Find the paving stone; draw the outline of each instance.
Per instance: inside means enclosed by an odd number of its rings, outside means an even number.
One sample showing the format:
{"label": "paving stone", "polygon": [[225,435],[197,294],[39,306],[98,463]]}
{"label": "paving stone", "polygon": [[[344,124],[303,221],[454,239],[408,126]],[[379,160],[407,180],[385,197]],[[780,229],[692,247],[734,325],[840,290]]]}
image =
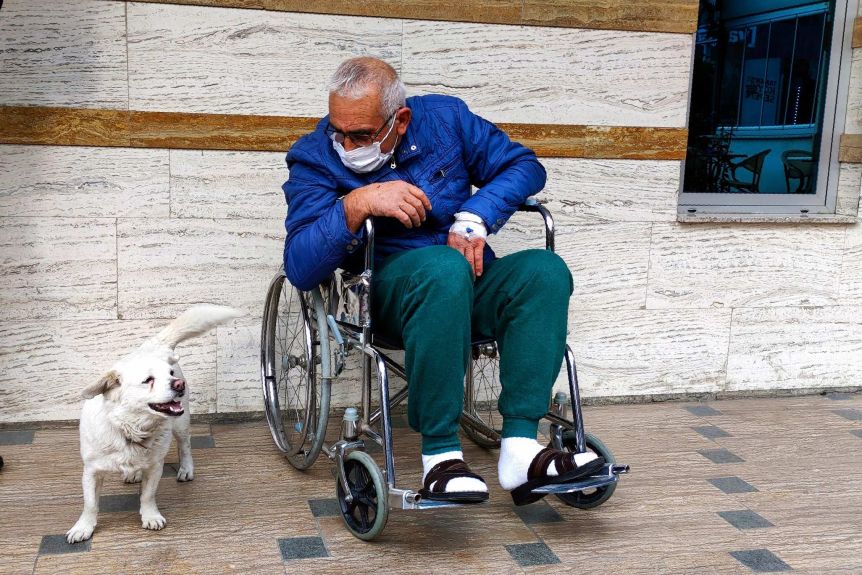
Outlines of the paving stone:
{"label": "paving stone", "polygon": [[851,433],[856,436],[862,438],[862,429],[855,429],[850,431],[852,432]]}
{"label": "paving stone", "polygon": [[724,477],[709,479],[708,482],[725,493],[728,494],[737,493],[756,492],[759,490],[740,478],[733,476]]}
{"label": "paving stone", "polygon": [[33,430],[15,430],[13,431],[0,431],[0,445],[18,445],[31,444],[35,433]]}
{"label": "paving stone", "polygon": [[685,409],[694,415],[699,416],[708,416],[721,415],[721,412],[711,407],[704,405],[698,405],[694,406],[686,406]]}
{"label": "paving stone", "polygon": [[321,537],[297,537],[278,539],[278,543],[280,552],[284,561],[300,559],[328,557],[329,554]]}
{"label": "paving stone", "polygon": [[698,450],[699,453],[713,462],[718,464],[743,462],[744,460],[735,454],[724,448],[719,449],[703,450]]}
{"label": "paving stone", "polygon": [[845,400],[849,400],[853,398],[854,394],[847,393],[841,392],[836,392],[834,393],[829,393],[824,396],[828,399],[838,401]]}
{"label": "paving stone", "polygon": [[337,499],[331,498],[333,499],[311,499],[307,501],[314,517],[323,517],[340,516],[341,514],[339,504]]}
{"label": "paving stone", "polygon": [[772,527],[773,524],[755,512],[748,510],[741,510],[737,511],[724,511],[717,513],[730,524],[739,529],[751,529]]}
{"label": "paving stone", "polygon": [[702,426],[698,427],[693,428],[696,432],[705,437],[711,439],[725,437],[730,437],[731,434],[716,426]]}
{"label": "paving stone", "polygon": [[165,463],[163,466],[162,477],[176,477],[178,472],[178,468],[177,464]]}
{"label": "paving stone", "polygon": [[533,543],[506,545],[505,548],[516,562],[522,567],[553,564],[560,563],[559,559],[545,543],[541,542]]}
{"label": "paving stone", "polygon": [[67,543],[64,535],[44,535],[41,541],[38,553],[40,555],[47,555],[84,552],[90,551],[91,547],[91,538],[85,541],[72,544]]}
{"label": "paving stone", "polygon": [[756,572],[771,572],[790,571],[791,567],[767,549],[757,549],[753,550],[736,551],[729,553],[741,563]]}
{"label": "paving stone", "polygon": [[204,436],[191,436],[191,448],[194,449],[215,448],[215,444],[214,439],[212,435],[208,435]]}
{"label": "paving stone", "polygon": [[138,494],[119,494],[117,495],[104,495],[99,498],[99,512],[105,512],[138,511],[140,507],[140,499]]}
{"label": "paving stone", "polygon": [[513,511],[528,525],[559,522],[564,520],[562,516],[552,507],[544,501],[541,501],[530,505],[522,506],[515,506]]}
{"label": "paving stone", "polygon": [[862,421],[862,411],[854,408],[845,408],[843,409],[833,410],[833,413],[852,421]]}

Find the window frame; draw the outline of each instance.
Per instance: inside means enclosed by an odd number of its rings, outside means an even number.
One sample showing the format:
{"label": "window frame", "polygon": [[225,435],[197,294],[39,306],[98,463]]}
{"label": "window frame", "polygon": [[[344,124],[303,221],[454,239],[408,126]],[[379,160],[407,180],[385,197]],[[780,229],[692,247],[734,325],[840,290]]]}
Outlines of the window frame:
{"label": "window frame", "polygon": [[[834,15],[825,98],[822,115],[822,126],[817,177],[814,194],[765,194],[702,192],[685,192],[684,187],[686,160],[681,163],[680,172],[678,211],[679,215],[712,214],[754,214],[784,216],[789,215],[836,214],[839,168],[839,143],[845,126],[849,94],[849,81],[852,57],[852,39],[854,22],[858,11],[858,0],[836,0]],[[692,41],[692,46],[686,126],[691,114],[696,47],[696,41]],[[775,131],[798,129],[794,126],[789,128],[775,127]],[[745,132],[746,126],[736,130]],[[762,134],[764,128],[755,128]]]}

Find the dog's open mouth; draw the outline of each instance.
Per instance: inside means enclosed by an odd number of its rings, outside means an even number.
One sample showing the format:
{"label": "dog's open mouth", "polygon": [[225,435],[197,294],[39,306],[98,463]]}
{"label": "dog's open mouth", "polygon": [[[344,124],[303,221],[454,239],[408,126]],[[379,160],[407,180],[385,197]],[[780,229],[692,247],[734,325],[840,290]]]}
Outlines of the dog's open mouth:
{"label": "dog's open mouth", "polygon": [[184,414],[184,409],[180,401],[175,401],[160,403],[149,403],[148,406],[153,410],[171,416],[178,416]]}

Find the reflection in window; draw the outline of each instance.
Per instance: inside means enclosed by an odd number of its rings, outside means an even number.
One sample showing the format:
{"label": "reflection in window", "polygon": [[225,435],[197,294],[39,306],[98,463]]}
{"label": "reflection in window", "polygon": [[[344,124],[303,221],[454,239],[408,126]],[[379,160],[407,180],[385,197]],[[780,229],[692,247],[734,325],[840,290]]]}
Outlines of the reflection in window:
{"label": "reflection in window", "polygon": [[808,2],[797,0],[702,0],[696,42],[689,135],[684,191],[699,193],[814,193],[828,60],[833,2]]}

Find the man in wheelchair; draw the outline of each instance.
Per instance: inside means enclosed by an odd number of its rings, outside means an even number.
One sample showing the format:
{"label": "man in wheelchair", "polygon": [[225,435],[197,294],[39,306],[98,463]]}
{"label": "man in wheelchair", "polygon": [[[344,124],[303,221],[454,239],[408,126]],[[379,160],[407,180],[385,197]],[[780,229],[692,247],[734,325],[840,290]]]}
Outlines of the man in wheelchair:
{"label": "man in wheelchair", "polygon": [[285,275],[300,290],[311,290],[338,268],[360,270],[365,220],[374,217],[376,230],[372,306],[374,332],[404,347],[409,396],[408,422],[422,436],[423,498],[459,502],[486,501],[488,486],[463,460],[458,430],[472,335],[496,339],[500,355],[502,441],[498,466],[499,483],[520,505],[539,498],[530,494],[535,487],[572,481],[600,470],[605,460],[591,452],[575,454],[544,447],[536,440],[539,421],[547,411],[550,392],[563,360],[569,299],[573,289],[571,275],[561,257],[548,250],[525,250],[498,259],[486,242],[486,234],[497,232],[526,199],[544,188],[546,172],[531,150],[513,141],[493,124],[472,113],[460,99],[439,94],[405,98],[405,87],[393,68],[381,60],[365,57],[344,61],[336,71],[329,86],[329,115],[290,148],[287,158],[290,175],[283,187],[288,205],[284,259]]}

